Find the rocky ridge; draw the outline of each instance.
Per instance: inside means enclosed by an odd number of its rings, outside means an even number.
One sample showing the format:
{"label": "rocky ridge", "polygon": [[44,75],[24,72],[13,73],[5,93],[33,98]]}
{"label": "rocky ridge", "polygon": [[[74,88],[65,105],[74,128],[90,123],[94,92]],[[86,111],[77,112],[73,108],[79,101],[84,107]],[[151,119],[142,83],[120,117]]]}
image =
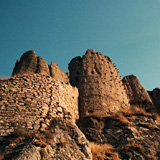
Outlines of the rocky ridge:
{"label": "rocky ridge", "polygon": [[36,55],[35,51],[31,50],[32,51],[25,52],[20,59],[19,61],[18,59],[13,70],[12,77],[18,77],[25,76],[33,74],[40,74],[50,76],[62,82],[66,83],[70,82],[69,81],[67,74],[68,73],[63,72],[58,66],[58,65],[53,62],[52,61],[50,67],[47,62],[43,59],[40,57]]}
{"label": "rocky ridge", "polygon": [[147,111],[151,111],[152,112],[156,110],[156,108],[154,106],[149,94],[148,93],[145,89],[140,83],[138,79],[135,75],[129,75],[131,76],[126,76],[122,79],[123,83],[125,89],[131,105],[137,105],[142,108],[143,108]]}
{"label": "rocky ridge", "polygon": [[40,57],[37,57],[34,51],[30,51],[23,54],[19,62],[18,60],[13,71],[12,78],[4,80],[0,80],[0,105],[1,109],[0,114],[1,118],[0,125],[1,140],[0,155],[0,159],[25,159],[29,160],[34,159],[40,160],[44,159],[79,160],[87,160],[91,159],[96,160],[113,160],[146,160],[158,160],[160,157],[159,147],[160,149],[160,128],[159,103],[158,99],[159,95],[159,88],[147,93],[135,75],[125,76],[122,81],[118,71],[110,58],[89,48],[83,57],[77,57],[71,60],[69,64],[69,74],[64,73],[53,61],[50,66]]}

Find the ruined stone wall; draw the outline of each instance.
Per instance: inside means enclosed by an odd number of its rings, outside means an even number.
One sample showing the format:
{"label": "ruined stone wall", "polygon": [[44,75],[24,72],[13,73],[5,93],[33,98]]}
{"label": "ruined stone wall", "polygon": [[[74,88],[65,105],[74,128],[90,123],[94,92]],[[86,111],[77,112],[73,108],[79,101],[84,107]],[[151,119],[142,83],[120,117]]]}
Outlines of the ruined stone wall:
{"label": "ruined stone wall", "polygon": [[69,65],[70,77],[70,82],[73,86],[77,86],[79,90],[79,105],[80,117],[83,118],[86,116],[95,116],[102,117],[106,116],[106,115],[119,110],[123,108],[129,107],[129,101],[123,85],[118,71],[114,65],[109,57],[107,57],[103,56],[103,54],[90,49],[91,50],[87,50],[86,54],[81,58],[82,57],[77,57],[72,60]]}
{"label": "ruined stone wall", "polygon": [[42,130],[46,128],[49,124],[52,117],[62,118],[66,118],[75,120],[79,118],[78,111],[78,88],[70,86],[56,80],[51,77],[37,74],[34,74],[29,76],[16,78],[12,78],[7,80],[1,80],[0,83],[0,135],[5,135],[13,131],[14,126],[19,126],[26,127],[32,129]]}

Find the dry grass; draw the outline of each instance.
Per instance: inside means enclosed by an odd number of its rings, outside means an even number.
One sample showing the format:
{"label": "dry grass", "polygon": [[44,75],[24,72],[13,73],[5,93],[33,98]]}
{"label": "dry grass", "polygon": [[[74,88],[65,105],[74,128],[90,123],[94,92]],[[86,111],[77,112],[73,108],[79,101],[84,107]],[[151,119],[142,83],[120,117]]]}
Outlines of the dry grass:
{"label": "dry grass", "polygon": [[128,116],[138,114],[145,114],[143,115],[149,114],[145,111],[146,110],[137,106],[132,106],[131,104],[131,107],[126,109],[121,110],[123,113],[124,114]]}
{"label": "dry grass", "polygon": [[156,120],[160,122],[160,115],[157,115],[156,118]]}
{"label": "dry grass", "polygon": [[154,119],[160,122],[160,115],[157,113],[153,113],[152,115]]}
{"label": "dry grass", "polygon": [[121,151],[125,151],[125,153],[129,152],[132,151],[130,152],[134,151],[138,152],[144,156],[147,160],[158,160],[158,159],[155,155],[151,155],[146,149],[147,148],[145,148],[140,144],[132,143],[134,144],[127,144],[123,147],[120,149],[117,150]]}
{"label": "dry grass", "polygon": [[121,147],[123,148],[119,150],[131,151],[138,150],[139,150],[143,148],[141,144],[133,143],[131,144],[127,144],[123,147]]}
{"label": "dry grass", "polygon": [[104,159],[108,157],[106,156],[110,156],[115,160],[119,160],[119,158],[118,153],[114,152],[114,149],[112,145],[108,144],[97,144],[93,142],[90,142],[91,149],[93,158],[93,160],[104,160]]}
{"label": "dry grass", "polygon": [[25,140],[26,139],[32,138],[33,136],[33,132],[30,130],[28,130],[22,127],[18,126],[14,131],[12,134],[13,138],[11,139],[10,140],[11,143],[15,143],[18,144]]}
{"label": "dry grass", "polygon": [[129,121],[123,114],[122,112],[118,112],[111,114],[109,117],[113,119],[115,119],[119,121],[123,124],[128,126],[132,126],[132,123],[130,122]]}
{"label": "dry grass", "polygon": [[160,128],[156,126],[151,124],[152,123],[142,122],[138,124],[138,125],[148,128],[152,130],[156,130],[160,131]]}

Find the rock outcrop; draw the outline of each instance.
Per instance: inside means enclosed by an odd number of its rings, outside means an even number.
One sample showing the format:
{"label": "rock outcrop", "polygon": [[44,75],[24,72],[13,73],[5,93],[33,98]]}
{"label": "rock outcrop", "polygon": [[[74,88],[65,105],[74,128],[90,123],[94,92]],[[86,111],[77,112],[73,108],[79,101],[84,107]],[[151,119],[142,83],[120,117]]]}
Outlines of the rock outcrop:
{"label": "rock outcrop", "polygon": [[61,81],[65,83],[68,83],[69,81],[68,75],[60,69],[56,63],[52,62],[51,61],[50,71],[51,77],[52,77],[57,80]]}
{"label": "rock outcrop", "polygon": [[90,147],[88,142],[83,134],[75,124],[71,121],[61,119],[53,118],[48,128],[42,132],[33,132],[29,130],[21,129],[22,130],[19,129],[15,130],[12,134],[7,136],[0,139],[1,146],[0,147],[0,157],[1,159],[10,160],[8,159],[15,160],[69,160],[92,160],[92,156]]}
{"label": "rock outcrop", "polygon": [[68,75],[64,72],[53,62],[51,62],[51,66],[49,66],[47,62],[43,59],[40,57],[36,55],[35,51],[31,50],[32,51],[25,52],[20,59],[21,60],[17,60],[17,61],[14,68],[12,75],[12,77],[17,77],[26,76],[28,75],[38,73],[36,74],[46,75],[50,76],[62,82],[67,83],[69,82]]}
{"label": "rock outcrop", "polygon": [[123,86],[120,76],[117,69],[116,68],[109,57],[106,57],[102,55],[102,53],[89,49],[83,57],[77,57],[73,59],[72,60],[69,65],[70,77],[70,81],[71,85],[76,86],[78,87],[79,91],[79,106],[80,118],[82,119],[87,116],[93,116],[104,117],[107,115],[117,111],[123,108],[128,108],[129,104],[126,93]]}
{"label": "rock outcrop", "polygon": [[140,107],[144,108],[148,111],[154,111],[155,109],[153,105],[152,101],[148,93],[141,84],[138,79],[135,75],[129,75],[131,76],[126,76],[122,79],[124,87],[128,96],[130,104],[133,105],[138,105]]}
{"label": "rock outcrop", "polygon": [[[158,160],[160,159],[160,153],[159,149],[160,145],[160,118],[158,121],[155,116],[140,109],[136,108],[136,110],[126,110],[123,112],[119,112],[110,116],[105,117],[100,119],[96,117],[85,117],[81,123],[80,128],[85,134],[87,139],[92,142],[99,144],[100,148],[96,147],[96,153],[97,153],[96,157],[93,157],[93,160],[101,159],[114,160],[149,160],[153,159]],[[112,151],[107,152],[108,150],[104,148],[106,143],[113,146]],[[119,158],[113,158],[113,154],[116,150]],[[112,157],[107,156],[109,153]],[[106,154],[101,153],[106,151]],[[103,159],[102,157],[103,154]]]}
{"label": "rock outcrop", "polygon": [[124,77],[122,81],[117,69],[110,58],[102,55],[102,53],[89,49],[83,57],[77,57],[72,60],[69,65],[70,73],[66,74],[52,61],[50,67],[46,61],[36,55],[34,51],[29,51],[23,54],[20,60],[18,60],[15,66],[11,79],[0,79],[0,159],[5,160],[62,160],[126,160],[156,160],[160,159],[160,116],[152,112],[160,111],[160,89],[156,89],[147,93],[147,92],[140,83],[136,76],[133,75]]}
{"label": "rock outcrop", "polygon": [[156,88],[152,91],[148,91],[149,94],[155,107],[157,112],[160,113],[160,89],[158,88]]}
{"label": "rock outcrop", "polygon": [[37,57],[36,53],[34,52],[36,51],[30,50],[32,51],[25,52],[20,59],[21,60],[17,60],[17,61],[14,68],[12,75],[13,76],[17,76],[17,77],[25,75],[29,75],[31,74],[38,73],[48,75],[50,74],[49,69],[49,67],[46,61],[44,61],[41,57]]}

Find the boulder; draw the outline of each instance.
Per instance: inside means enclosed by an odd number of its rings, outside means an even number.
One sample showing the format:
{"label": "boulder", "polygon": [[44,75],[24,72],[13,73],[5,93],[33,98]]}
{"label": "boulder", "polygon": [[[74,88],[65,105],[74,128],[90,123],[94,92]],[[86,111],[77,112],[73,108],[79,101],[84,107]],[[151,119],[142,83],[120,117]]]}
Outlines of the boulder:
{"label": "boulder", "polygon": [[83,57],[77,57],[71,60],[69,64],[70,77],[70,81],[71,85],[76,86],[78,87],[79,91],[79,106],[80,118],[82,119],[87,116],[91,116],[104,117],[109,114],[113,112],[115,112],[123,108],[128,108],[129,104],[126,93],[123,86],[120,75],[119,75],[118,71],[114,65],[109,57],[105,57],[102,53],[89,49]]}

